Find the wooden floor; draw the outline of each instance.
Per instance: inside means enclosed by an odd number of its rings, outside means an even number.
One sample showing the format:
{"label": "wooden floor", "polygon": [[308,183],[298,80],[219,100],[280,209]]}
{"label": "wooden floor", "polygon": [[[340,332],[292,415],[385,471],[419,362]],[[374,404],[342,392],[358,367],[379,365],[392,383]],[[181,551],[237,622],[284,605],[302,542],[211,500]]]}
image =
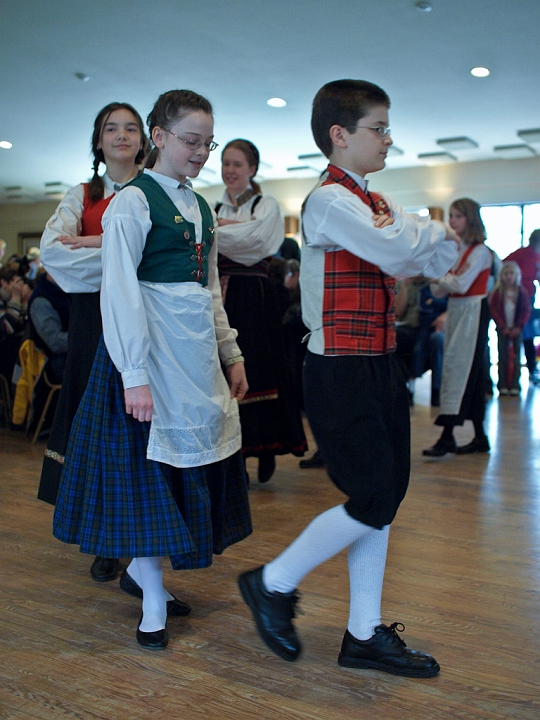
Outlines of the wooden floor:
{"label": "wooden floor", "polygon": [[[488,404],[487,427],[493,450],[490,455],[450,456],[438,462],[421,458],[421,449],[436,441],[425,381],[417,391],[417,403],[413,410],[413,468],[410,491],[392,528],[383,602],[383,622],[404,622],[408,646],[432,652],[443,667],[439,678],[415,681],[379,672],[341,669],[336,661],[347,620],[348,602],[346,559],[344,552],[313,572],[301,585],[303,612],[297,622],[305,650],[297,664],[285,663],[268,651],[255,634],[247,611],[234,585],[237,573],[271,559],[320,511],[342,500],[322,470],[301,471],[296,458],[280,458],[275,478],[266,486],[252,485],[251,496],[255,534],[229,550],[210,569],[180,573],[166,572],[167,586],[194,606],[190,618],[174,618],[169,622],[170,645],[163,653],[143,651],[134,640],[141,604],[120,591],[117,581],[98,585],[89,577],[90,558],[51,536],[52,507],[35,500],[44,442],[32,447],[21,434],[0,429],[0,719],[65,719],[144,720],[358,719],[385,720],[540,718],[540,389],[528,388],[526,378],[521,398],[496,398]],[[459,441],[471,439],[471,429],[465,426],[458,434]]]}

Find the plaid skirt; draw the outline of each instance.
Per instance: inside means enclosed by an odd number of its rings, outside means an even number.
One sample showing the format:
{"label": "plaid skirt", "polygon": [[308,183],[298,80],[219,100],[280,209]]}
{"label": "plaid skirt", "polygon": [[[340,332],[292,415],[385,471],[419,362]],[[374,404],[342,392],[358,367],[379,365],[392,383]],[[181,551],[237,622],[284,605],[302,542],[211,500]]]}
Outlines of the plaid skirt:
{"label": "plaid skirt", "polygon": [[222,461],[199,467],[180,469],[146,459],[146,453],[150,424],[137,421],[125,412],[123,384],[101,338],[87,388],[75,417],[66,453],[54,516],[53,533],[58,540],[79,545],[82,552],[111,558],[163,556],[169,555],[173,569],[193,569],[211,566],[213,554],[221,554],[225,548],[245,538],[252,532],[246,475],[240,451]]}

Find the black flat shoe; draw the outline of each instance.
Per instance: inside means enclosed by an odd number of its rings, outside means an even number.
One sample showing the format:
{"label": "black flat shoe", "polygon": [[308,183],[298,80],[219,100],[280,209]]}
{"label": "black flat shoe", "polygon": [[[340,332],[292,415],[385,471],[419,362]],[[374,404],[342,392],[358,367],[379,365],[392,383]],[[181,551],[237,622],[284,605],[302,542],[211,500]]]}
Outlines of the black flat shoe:
{"label": "black flat shoe", "polygon": [[105,558],[97,556],[94,560],[90,569],[92,579],[97,582],[106,582],[114,580],[118,574],[119,559],[115,559]]}
{"label": "black flat shoe", "polygon": [[259,483],[265,483],[269,481],[273,475],[276,468],[276,464],[275,455],[268,453],[264,453],[259,457],[258,468],[258,479]]}
{"label": "black flat shoe", "polygon": [[401,623],[393,623],[389,627],[382,624],[375,628],[374,634],[370,639],[363,641],[358,640],[347,630],[343,639],[341,651],[338,658],[339,665],[343,667],[365,669],[372,668],[407,677],[427,678],[437,675],[440,671],[440,666],[432,656],[422,652],[408,649],[405,643],[399,636],[396,631],[402,632],[405,628]]}
{"label": "black flat shoe", "polygon": [[466,445],[459,447],[455,450],[456,454],[460,455],[478,453],[490,453],[490,447],[489,442],[486,437],[480,438],[475,437],[471,442]]}
{"label": "black flat shoe", "polygon": [[303,469],[321,468],[325,468],[325,463],[318,449],[311,458],[305,459],[299,461],[299,467]]}
{"label": "black flat shoe", "polygon": [[142,618],[142,614],[138,626],[136,633],[136,639],[140,646],[146,649],[153,650],[161,650],[166,648],[169,640],[167,628],[166,628],[151,632],[144,632],[139,629]]}
{"label": "black flat shoe", "polygon": [[[128,573],[125,568],[120,577],[120,588],[129,595],[142,599],[143,597],[143,592],[141,588]],[[173,600],[167,601],[167,616],[187,616],[191,611],[191,606],[184,602],[178,599],[173,594]]]}
{"label": "black flat shoe", "polygon": [[448,453],[456,453],[457,447],[455,440],[453,439],[450,441],[439,439],[435,444],[435,445],[430,448],[423,450],[422,455],[429,457],[441,457]]}
{"label": "black flat shoe", "polygon": [[301,645],[292,621],[295,616],[295,609],[299,596],[296,590],[291,593],[272,593],[267,591],[263,584],[262,577],[263,566],[251,571],[241,574],[238,579],[239,588],[243,598],[253,614],[257,629],[262,639],[269,648],[280,657],[287,661],[293,661],[297,659],[301,651]]}

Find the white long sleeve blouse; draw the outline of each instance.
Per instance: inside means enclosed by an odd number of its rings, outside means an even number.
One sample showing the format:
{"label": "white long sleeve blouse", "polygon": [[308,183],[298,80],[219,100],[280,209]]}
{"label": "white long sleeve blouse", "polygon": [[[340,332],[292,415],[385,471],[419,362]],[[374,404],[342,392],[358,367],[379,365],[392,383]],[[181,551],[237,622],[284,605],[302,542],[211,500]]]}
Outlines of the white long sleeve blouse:
{"label": "white long sleeve blouse", "polygon": [[[57,239],[61,236],[77,236],[81,235],[84,200],[84,185],[81,183],[68,191],[47,223],[41,239],[41,262],[63,290],[70,293],[90,293],[99,291],[101,284],[101,248],[80,248],[73,250],[70,246],[64,245]],[[108,198],[123,186],[114,183],[106,173],[102,178],[104,182],[104,198]]]}
{"label": "white long sleeve blouse", "polygon": [[218,230],[219,252],[231,260],[246,266],[251,266],[267,257],[273,256],[279,249],[283,242],[285,233],[283,217],[278,202],[272,197],[263,195],[252,211],[257,195],[241,206],[234,206],[225,191],[218,213],[218,218],[238,221],[237,224],[220,226]]}

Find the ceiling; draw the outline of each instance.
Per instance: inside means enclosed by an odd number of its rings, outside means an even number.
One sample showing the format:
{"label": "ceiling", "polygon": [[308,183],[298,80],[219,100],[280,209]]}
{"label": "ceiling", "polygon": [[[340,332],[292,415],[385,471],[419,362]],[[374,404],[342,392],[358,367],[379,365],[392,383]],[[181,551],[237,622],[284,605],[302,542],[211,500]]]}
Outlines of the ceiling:
{"label": "ceiling", "polygon": [[[260,148],[262,160],[259,176],[263,179],[314,176],[323,165],[323,160],[298,160],[298,155],[318,152],[310,133],[310,107],[315,92],[327,81],[348,77],[369,80],[382,86],[390,94],[392,138],[404,155],[388,159],[388,168],[420,165],[417,154],[441,151],[435,140],[466,135],[478,143],[478,148],[453,152],[460,162],[496,158],[493,147],[522,143],[516,131],[540,127],[540,0],[432,0],[432,12],[419,12],[413,0],[169,0],[118,2],[114,0],[0,0],[0,139],[13,143],[10,150],[0,149],[0,203],[17,194],[15,201],[30,202],[45,198],[60,187],[45,184],[59,182],[65,188],[91,176],[89,146],[93,120],[99,109],[111,101],[128,101],[145,117],[160,93],[183,86],[209,97],[215,109],[215,138],[222,146],[233,137],[247,137]],[[220,183],[218,149],[201,174],[199,186]],[[480,64],[492,70],[488,78],[471,77],[470,69]],[[287,100],[287,107],[280,109],[267,106],[267,99],[276,95]],[[291,171],[287,168],[308,164],[314,169]],[[76,77],[76,72],[90,77],[85,83]]]}

